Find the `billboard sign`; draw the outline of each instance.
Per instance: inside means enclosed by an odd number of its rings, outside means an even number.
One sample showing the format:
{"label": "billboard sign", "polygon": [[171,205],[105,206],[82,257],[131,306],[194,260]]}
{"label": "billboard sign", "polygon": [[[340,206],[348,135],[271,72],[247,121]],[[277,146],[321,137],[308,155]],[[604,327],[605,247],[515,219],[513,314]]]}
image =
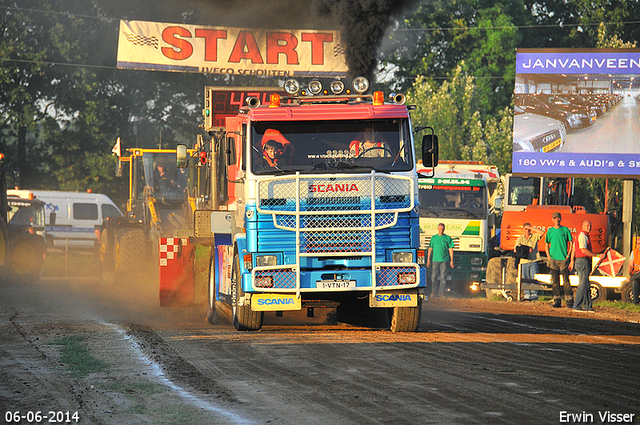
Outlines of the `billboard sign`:
{"label": "billboard sign", "polygon": [[340,31],[324,30],[286,30],[237,28],[120,20],[117,61],[118,68],[255,76],[288,77],[345,77],[348,70],[346,63]]}
{"label": "billboard sign", "polygon": [[516,72],[512,170],[514,174],[529,175],[640,178],[640,49],[518,49],[516,53]]}

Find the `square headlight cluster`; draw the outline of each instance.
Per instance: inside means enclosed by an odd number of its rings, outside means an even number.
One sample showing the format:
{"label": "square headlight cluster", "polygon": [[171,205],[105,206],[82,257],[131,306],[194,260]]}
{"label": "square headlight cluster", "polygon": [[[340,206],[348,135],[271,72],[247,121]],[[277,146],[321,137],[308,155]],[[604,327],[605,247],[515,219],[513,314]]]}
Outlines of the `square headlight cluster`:
{"label": "square headlight cluster", "polygon": [[413,261],[413,253],[411,252],[394,252],[392,255],[392,261],[398,263],[412,263]]}

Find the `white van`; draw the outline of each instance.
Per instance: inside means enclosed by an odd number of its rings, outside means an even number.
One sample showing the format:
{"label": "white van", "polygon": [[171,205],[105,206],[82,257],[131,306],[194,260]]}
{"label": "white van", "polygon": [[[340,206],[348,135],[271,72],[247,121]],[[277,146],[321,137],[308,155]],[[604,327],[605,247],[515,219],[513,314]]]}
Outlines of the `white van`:
{"label": "white van", "polygon": [[110,217],[121,217],[122,213],[109,197],[103,194],[78,192],[45,191],[33,190],[35,197],[45,202],[45,224],[49,240],[47,240],[48,246],[62,249],[69,248],[88,248],[93,249],[96,238],[95,229],[99,228],[105,218]]}

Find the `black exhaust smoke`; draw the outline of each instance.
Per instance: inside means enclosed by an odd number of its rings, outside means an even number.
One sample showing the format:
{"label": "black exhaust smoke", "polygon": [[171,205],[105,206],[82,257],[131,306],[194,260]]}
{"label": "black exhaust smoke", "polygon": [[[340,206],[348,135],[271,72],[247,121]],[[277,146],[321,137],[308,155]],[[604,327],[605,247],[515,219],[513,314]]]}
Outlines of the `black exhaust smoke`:
{"label": "black exhaust smoke", "polygon": [[348,67],[353,77],[362,75],[373,81],[373,76],[377,63],[377,52],[385,32],[392,20],[419,0],[314,0],[313,5],[320,15],[330,17],[340,26],[345,44],[345,54]]}

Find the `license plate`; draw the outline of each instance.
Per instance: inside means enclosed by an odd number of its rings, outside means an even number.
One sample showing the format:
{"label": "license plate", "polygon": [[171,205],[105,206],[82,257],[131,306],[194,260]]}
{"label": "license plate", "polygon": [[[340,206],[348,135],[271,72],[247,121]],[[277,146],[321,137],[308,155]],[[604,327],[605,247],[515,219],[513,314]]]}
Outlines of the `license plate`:
{"label": "license plate", "polygon": [[316,288],[325,289],[339,289],[356,287],[356,280],[333,280],[331,281],[316,281]]}
{"label": "license plate", "polygon": [[543,152],[548,152],[552,150],[561,144],[561,139],[558,139],[556,140],[550,144],[542,148]]}

